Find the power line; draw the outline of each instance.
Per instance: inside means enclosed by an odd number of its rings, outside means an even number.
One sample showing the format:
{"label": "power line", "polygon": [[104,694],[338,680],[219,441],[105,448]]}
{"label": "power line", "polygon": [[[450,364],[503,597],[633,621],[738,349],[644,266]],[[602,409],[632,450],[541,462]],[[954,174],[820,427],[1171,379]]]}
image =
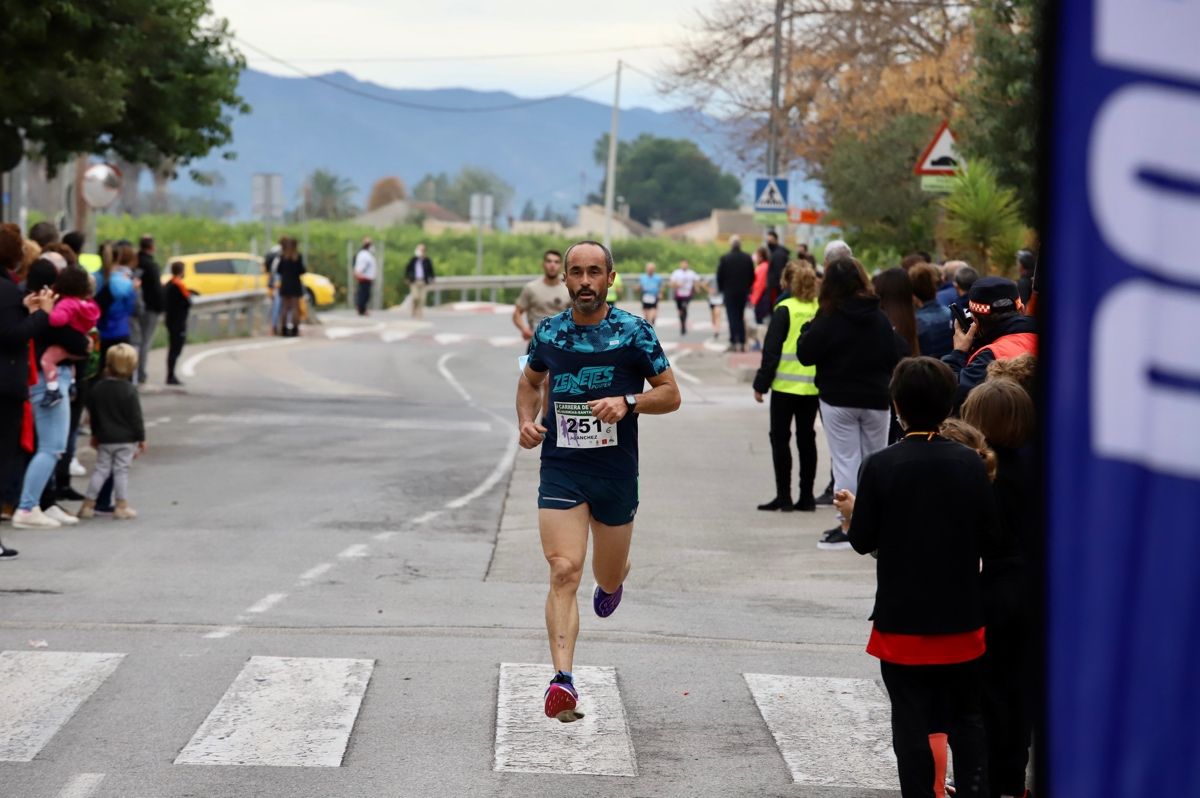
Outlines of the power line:
{"label": "power line", "polygon": [[586,89],[608,80],[613,73],[607,73],[595,79],[560,94],[502,105],[482,107],[438,106],[406,101],[376,94],[338,83],[324,76],[311,73],[296,65],[277,57],[238,37],[240,44],[281,65],[301,76],[351,95],[389,105],[422,111],[452,113],[487,113],[521,109],[573,96]]}
{"label": "power line", "polygon": [[516,53],[505,53],[466,55],[391,56],[347,57],[300,57],[286,59],[292,63],[389,63],[474,61],[535,58],[615,53],[642,50],[669,49],[672,45],[659,44],[655,45],[634,45],[604,48]]}

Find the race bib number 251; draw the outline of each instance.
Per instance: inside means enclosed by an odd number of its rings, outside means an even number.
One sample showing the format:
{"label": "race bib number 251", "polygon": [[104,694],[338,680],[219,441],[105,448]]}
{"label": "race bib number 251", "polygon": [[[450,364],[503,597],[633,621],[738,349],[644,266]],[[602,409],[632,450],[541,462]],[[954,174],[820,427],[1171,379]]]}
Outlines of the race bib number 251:
{"label": "race bib number 251", "polygon": [[606,423],[593,416],[587,403],[554,402],[557,425],[557,446],[565,448],[597,448],[617,445],[617,424]]}

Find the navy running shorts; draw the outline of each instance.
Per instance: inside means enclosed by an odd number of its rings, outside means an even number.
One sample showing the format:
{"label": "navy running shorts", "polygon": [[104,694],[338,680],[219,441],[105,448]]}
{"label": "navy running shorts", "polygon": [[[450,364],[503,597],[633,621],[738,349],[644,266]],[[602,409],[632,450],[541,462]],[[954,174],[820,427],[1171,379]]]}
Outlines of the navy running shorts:
{"label": "navy running shorts", "polygon": [[639,503],[638,478],[616,479],[599,477],[576,473],[542,464],[538,496],[538,507],[542,509],[570,509],[586,503],[589,507],[590,514],[596,521],[609,526],[620,526],[633,522]]}

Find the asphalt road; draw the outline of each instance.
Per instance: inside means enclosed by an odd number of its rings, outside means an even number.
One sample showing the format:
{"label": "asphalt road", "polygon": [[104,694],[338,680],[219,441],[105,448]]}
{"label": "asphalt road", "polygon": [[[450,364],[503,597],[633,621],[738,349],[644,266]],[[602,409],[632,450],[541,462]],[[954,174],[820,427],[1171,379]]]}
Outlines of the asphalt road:
{"label": "asphalt road", "polygon": [[[673,361],[682,374],[684,407],[674,416],[642,419],[642,499],[625,602],[609,620],[592,617],[585,584],[577,661],[588,717],[568,726],[538,716],[548,654],[542,618],[546,572],[535,529],[536,454],[516,451],[512,406],[520,345],[505,312],[463,307],[430,313],[424,324],[390,312],[365,320],[333,313],[299,340],[231,341],[185,351],[185,392],[149,389],[142,394],[151,448],[134,466],[130,493],[142,517],[126,524],[102,518],[71,529],[41,532],[2,529],[21,557],[0,572],[0,797],[346,796],[876,796],[896,782],[877,664],[863,652],[874,581],[872,560],[814,548],[833,513],[770,515],[753,509],[773,493],[765,407],[756,405],[701,323],[682,342],[668,317],[659,321]],[[155,353],[151,379],[162,380],[162,353]]]}

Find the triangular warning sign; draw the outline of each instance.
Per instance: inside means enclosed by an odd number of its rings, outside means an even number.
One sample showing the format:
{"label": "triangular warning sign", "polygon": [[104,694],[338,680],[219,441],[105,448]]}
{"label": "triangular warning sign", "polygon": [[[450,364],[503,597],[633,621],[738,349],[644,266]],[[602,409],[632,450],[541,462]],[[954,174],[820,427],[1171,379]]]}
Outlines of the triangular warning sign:
{"label": "triangular warning sign", "polygon": [[787,211],[788,207],[787,202],[786,195],[782,192],[774,179],[768,179],[766,183],[759,195],[755,203],[756,210],[772,210]]}
{"label": "triangular warning sign", "polygon": [[943,122],[933,139],[923,152],[914,169],[915,174],[923,176],[946,175],[954,175],[959,168],[966,169],[966,162],[957,151],[955,138],[947,123]]}

